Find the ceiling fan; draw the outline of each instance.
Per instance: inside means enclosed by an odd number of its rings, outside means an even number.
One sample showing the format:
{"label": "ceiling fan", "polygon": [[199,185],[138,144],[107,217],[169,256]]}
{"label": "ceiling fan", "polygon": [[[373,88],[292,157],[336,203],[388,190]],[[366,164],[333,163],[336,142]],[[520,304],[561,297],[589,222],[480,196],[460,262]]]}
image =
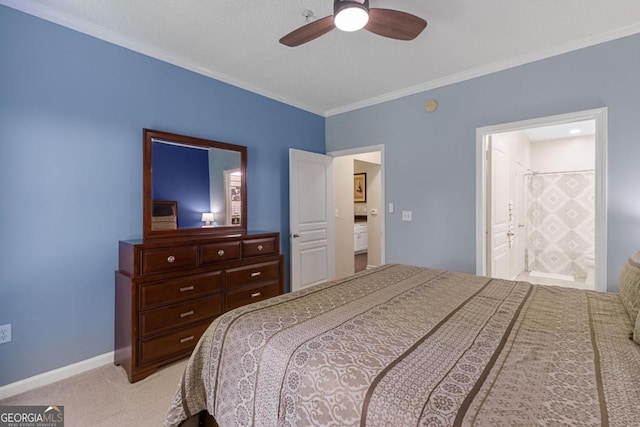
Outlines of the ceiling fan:
{"label": "ceiling fan", "polygon": [[299,28],[282,37],[279,41],[283,45],[294,47],[304,44],[321,36],[336,28],[349,32],[364,29],[384,37],[400,40],[414,40],[428,24],[424,19],[408,13],[395,10],[369,7],[369,0],[334,0],[334,14],[314,21]]}

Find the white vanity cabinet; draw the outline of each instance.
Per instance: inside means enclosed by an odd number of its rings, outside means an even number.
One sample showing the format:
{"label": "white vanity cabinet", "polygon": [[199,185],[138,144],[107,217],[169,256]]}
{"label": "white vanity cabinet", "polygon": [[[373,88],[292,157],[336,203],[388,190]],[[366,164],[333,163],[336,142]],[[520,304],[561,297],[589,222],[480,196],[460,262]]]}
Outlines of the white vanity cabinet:
{"label": "white vanity cabinet", "polygon": [[367,223],[354,223],[354,252],[359,253],[366,252],[368,248],[368,227]]}

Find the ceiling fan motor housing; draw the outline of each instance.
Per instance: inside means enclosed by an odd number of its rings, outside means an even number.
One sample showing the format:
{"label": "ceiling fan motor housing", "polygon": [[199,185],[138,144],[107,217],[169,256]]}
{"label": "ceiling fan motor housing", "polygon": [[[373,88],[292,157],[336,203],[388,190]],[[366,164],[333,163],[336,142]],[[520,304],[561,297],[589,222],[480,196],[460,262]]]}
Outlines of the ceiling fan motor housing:
{"label": "ceiling fan motor housing", "polygon": [[369,10],[369,0],[334,0],[334,16],[336,16],[340,10],[350,7],[357,7],[363,9],[368,12]]}

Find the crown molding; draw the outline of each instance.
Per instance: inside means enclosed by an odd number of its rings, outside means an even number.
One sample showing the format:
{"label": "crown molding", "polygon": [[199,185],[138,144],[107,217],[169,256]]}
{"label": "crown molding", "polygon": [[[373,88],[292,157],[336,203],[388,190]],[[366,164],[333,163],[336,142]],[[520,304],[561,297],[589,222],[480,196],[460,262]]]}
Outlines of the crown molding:
{"label": "crown molding", "polygon": [[448,76],[396,91],[332,109],[325,112],[325,117],[328,117],[355,110],[379,104],[452,84],[457,83],[530,63],[613,40],[640,33],[640,23],[599,34],[552,48],[513,58],[503,61],[499,61]]}
{"label": "crown molding", "polygon": [[456,83],[468,80],[587,47],[635,34],[640,33],[640,23],[592,36],[552,48],[489,64],[406,88],[323,111],[310,105],[301,103],[251,84],[200,66],[178,55],[135,40],[96,24],[60,12],[48,6],[32,0],[0,0],[1,4],[88,35],[182,68],[217,80],[268,98],[324,117],[328,117],[379,104]]}
{"label": "crown molding", "polygon": [[200,66],[179,55],[153,46],[128,37],[99,25],[61,12],[33,0],[0,0],[0,4],[79,32],[124,48],[214,79],[282,103],[322,116],[325,112],[307,105],[245,82]]}

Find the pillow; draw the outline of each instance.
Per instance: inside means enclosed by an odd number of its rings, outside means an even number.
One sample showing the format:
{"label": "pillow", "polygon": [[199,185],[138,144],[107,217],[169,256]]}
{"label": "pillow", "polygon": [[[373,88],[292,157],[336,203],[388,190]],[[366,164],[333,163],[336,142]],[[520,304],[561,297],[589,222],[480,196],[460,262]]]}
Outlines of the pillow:
{"label": "pillow", "polygon": [[636,321],[640,307],[640,252],[637,252],[632,258],[628,259],[623,268],[618,285],[618,293],[630,317],[631,321],[637,323]]}

